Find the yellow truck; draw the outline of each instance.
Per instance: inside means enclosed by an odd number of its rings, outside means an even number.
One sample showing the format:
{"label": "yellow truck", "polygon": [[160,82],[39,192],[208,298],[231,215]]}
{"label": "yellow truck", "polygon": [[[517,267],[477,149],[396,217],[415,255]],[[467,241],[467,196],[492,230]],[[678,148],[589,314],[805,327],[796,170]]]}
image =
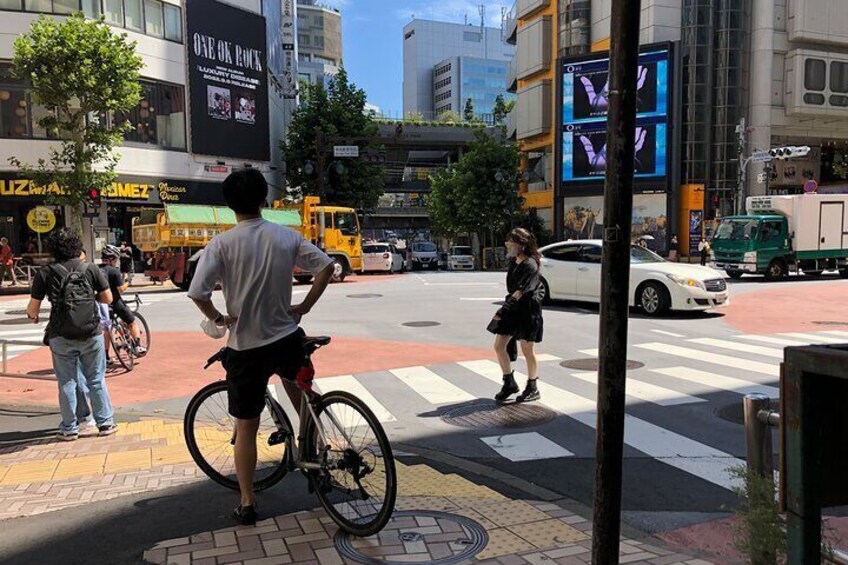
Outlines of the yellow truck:
{"label": "yellow truck", "polygon": [[[169,279],[180,288],[187,289],[203,249],[214,236],[235,226],[237,218],[229,208],[191,205],[166,205],[164,210],[145,210],[133,225],[133,242],[143,252],[147,267],[145,274],[152,280],[161,282]],[[349,274],[362,271],[362,254],[360,228],[355,209],[321,205],[318,197],[305,197],[302,201],[295,203],[274,202],[274,208],[262,210],[266,220],[295,229],[337,261],[334,282],[340,282]],[[296,271],[295,278],[304,283],[311,281],[311,274]]]}

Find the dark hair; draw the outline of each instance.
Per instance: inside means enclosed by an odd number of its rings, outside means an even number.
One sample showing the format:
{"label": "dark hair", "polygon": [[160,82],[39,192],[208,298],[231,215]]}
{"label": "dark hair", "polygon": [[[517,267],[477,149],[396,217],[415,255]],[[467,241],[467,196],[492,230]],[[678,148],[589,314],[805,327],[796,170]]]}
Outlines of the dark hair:
{"label": "dark hair", "polygon": [[538,246],[534,234],[523,228],[515,228],[507,235],[507,240],[522,246],[522,254],[535,260],[538,266],[541,264],[541,255],[538,250]]}
{"label": "dark hair", "polygon": [[268,185],[263,175],[257,169],[244,169],[232,173],[223,181],[223,195],[228,207],[238,214],[258,214],[268,195]]}
{"label": "dark hair", "polygon": [[50,235],[48,241],[48,245],[51,250],[56,261],[61,262],[79,258],[83,250],[83,244],[80,235],[74,231],[67,228],[61,228]]}

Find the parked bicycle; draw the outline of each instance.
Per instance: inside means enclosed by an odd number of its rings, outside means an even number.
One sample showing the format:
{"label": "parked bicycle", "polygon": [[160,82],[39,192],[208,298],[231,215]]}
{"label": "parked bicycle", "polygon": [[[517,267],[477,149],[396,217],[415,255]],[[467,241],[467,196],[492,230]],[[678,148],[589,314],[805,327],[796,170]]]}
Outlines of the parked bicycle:
{"label": "parked bicycle", "polygon": [[[277,484],[289,471],[299,470],[309,479],[309,491],[316,493],[323,507],[341,530],[357,536],[373,535],[384,527],[393,513],[397,491],[396,469],[390,444],[381,425],[370,409],[358,398],[348,392],[336,391],[320,394],[313,389],[314,369],[310,358],[314,352],[330,343],[331,337],[306,337],[304,341],[305,355],[303,365],[294,381],[283,380],[285,387],[295,387],[300,391],[299,428],[297,437],[288,415],[269,389],[265,395],[265,408],[260,418],[257,450],[258,458],[254,487],[257,492]],[[187,446],[195,462],[212,480],[230,489],[238,490],[233,451],[236,437],[235,419],[227,412],[227,386],[224,380],[203,387],[190,401],[185,415],[184,430]],[[227,350],[223,349],[207,361],[206,368],[221,360]]]}
{"label": "parked bicycle", "polygon": [[135,294],[133,299],[124,299],[124,302],[132,308],[134,316],[138,324],[140,335],[139,345],[143,347],[142,351],[132,337],[130,327],[110,307],[110,323],[108,336],[111,348],[120,365],[128,371],[133,370],[136,359],[143,357],[149,353],[152,339],[147,321],[138,311],[142,301],[139,295]]}

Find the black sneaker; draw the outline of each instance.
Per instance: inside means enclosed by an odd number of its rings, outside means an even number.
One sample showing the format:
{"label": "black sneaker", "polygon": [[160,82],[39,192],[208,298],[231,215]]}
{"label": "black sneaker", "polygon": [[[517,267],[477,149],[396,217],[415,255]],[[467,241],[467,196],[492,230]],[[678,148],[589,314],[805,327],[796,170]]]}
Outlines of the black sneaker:
{"label": "black sneaker", "polygon": [[503,385],[501,391],[495,395],[495,401],[500,404],[505,402],[511,395],[517,393],[520,389],[515,381],[512,373],[503,376]]}
{"label": "black sneaker", "polygon": [[248,525],[252,526],[256,524],[257,520],[257,515],[255,503],[254,505],[246,506],[239,505],[233,512],[234,519],[241,525]]}
{"label": "black sneaker", "polygon": [[523,392],[516,398],[515,402],[519,403],[536,401],[540,399],[540,394],[537,387],[535,381],[528,381],[528,382]]}
{"label": "black sneaker", "polygon": [[102,437],[112,435],[116,433],[119,429],[117,425],[113,424],[101,426],[98,427],[98,435]]}

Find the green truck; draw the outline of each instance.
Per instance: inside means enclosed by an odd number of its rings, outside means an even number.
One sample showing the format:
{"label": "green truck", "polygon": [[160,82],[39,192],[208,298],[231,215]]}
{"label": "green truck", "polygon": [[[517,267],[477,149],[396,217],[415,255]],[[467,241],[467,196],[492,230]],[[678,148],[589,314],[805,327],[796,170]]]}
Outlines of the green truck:
{"label": "green truck", "polygon": [[848,277],[848,194],[804,194],[749,197],[746,202],[747,215],[723,217],[716,229],[711,242],[715,269],[724,269],[731,278],[737,279],[746,274],[761,274],[770,280],[782,279],[792,272],[816,276],[827,270],[838,270],[843,278]]}

